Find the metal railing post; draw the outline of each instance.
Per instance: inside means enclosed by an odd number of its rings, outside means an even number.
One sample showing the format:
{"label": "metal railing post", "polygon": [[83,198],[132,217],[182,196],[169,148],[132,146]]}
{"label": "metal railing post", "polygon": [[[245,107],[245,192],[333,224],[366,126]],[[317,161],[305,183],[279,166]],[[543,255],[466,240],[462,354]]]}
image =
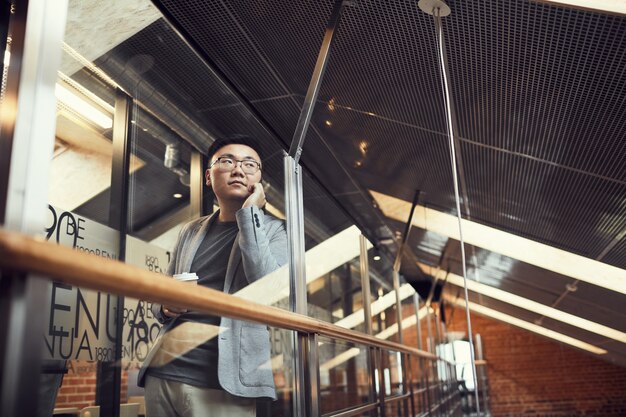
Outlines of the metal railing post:
{"label": "metal railing post", "polygon": [[[290,155],[285,155],[284,159],[286,224],[289,255],[289,282],[290,290],[289,295],[291,311],[307,316],[306,272],[305,263],[303,210],[301,169]],[[300,332],[293,332],[294,370],[294,415],[304,416],[309,414],[307,408],[306,378],[308,365],[308,335]]]}
{"label": "metal railing post", "polygon": [[[327,24],[325,34],[315,67],[293,137],[288,155],[284,156],[285,178],[285,200],[287,224],[288,243],[290,254],[289,270],[290,276],[290,304],[292,311],[303,315],[307,314],[304,237],[303,193],[302,188],[302,172],[299,162],[304,142],[329,57],[335,33],[339,25],[342,11],[345,4],[345,0],[336,0],[331,16]],[[294,401],[295,415],[303,416],[307,409],[306,376],[308,365],[307,348],[309,336],[298,332],[294,338],[295,373],[294,394]],[[308,415],[317,405],[319,398],[311,398],[311,405],[316,404],[306,411]]]}
{"label": "metal railing post", "polygon": [[[429,392],[430,386],[428,378],[429,373],[426,370],[423,356],[419,358],[420,370],[420,374],[421,384],[420,388],[423,389],[422,394],[422,404],[425,405],[427,410],[430,410],[430,401]],[[418,349],[422,350],[423,349],[421,325],[419,314],[420,308],[420,299],[419,295],[416,291],[413,296],[416,309],[416,321],[417,341],[417,345]]]}
{"label": "metal railing post", "polygon": [[[367,240],[365,236],[361,234],[359,237],[360,249],[360,256],[359,260],[360,264],[361,281],[361,285],[363,304],[364,321],[365,331],[368,335],[372,335],[371,298],[370,278],[369,269],[369,262],[367,246]],[[375,386],[375,373],[376,365],[374,359],[373,349],[368,346],[366,353],[369,370],[368,375],[368,383],[369,401],[375,401],[376,397]]]}

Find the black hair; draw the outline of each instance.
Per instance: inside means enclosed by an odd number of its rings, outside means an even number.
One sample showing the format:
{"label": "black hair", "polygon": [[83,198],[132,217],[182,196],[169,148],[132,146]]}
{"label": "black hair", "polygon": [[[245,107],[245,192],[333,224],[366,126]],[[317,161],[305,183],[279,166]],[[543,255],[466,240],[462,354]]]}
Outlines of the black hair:
{"label": "black hair", "polygon": [[260,158],[262,163],[263,157],[261,150],[260,143],[257,141],[246,135],[239,134],[235,134],[227,137],[222,138],[218,138],[213,144],[211,144],[207,151],[207,157],[210,162],[216,152],[220,150],[222,147],[233,144],[245,145],[251,148],[256,151]]}

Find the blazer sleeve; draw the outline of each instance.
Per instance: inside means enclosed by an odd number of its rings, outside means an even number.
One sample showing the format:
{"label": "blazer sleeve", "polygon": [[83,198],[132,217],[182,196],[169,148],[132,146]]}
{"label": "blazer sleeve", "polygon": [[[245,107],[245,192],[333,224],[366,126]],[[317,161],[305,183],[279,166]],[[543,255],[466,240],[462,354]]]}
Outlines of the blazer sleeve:
{"label": "blazer sleeve", "polygon": [[239,231],[238,243],[241,251],[244,271],[249,282],[253,282],[272,272],[288,262],[287,234],[284,222],[266,215],[255,205],[240,209],[236,214]]}

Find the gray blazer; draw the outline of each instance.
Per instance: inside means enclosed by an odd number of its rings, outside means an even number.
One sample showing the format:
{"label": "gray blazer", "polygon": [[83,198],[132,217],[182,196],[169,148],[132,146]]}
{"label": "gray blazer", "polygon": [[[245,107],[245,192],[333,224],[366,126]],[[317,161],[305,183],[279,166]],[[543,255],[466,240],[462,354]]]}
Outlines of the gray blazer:
{"label": "gray blazer", "polygon": [[[222,317],[220,324],[222,331],[218,337],[218,378],[223,389],[234,395],[244,397],[268,397],[276,400],[274,380],[270,363],[271,355],[268,326]],[[288,262],[287,239],[284,221],[263,213],[256,205],[238,211],[236,215],[239,231],[229,257],[223,292],[232,294],[277,269]],[[168,275],[190,272],[190,268],[196,253],[211,223],[217,219],[217,213],[191,221],[182,228],[172,254],[172,258],[167,270]],[[159,348],[162,338],[159,337],[140,370],[138,378],[138,386],[145,386],[145,373],[155,353]],[[167,331],[175,320],[169,319],[161,313],[161,304],[152,304],[152,311],[157,319],[164,324],[159,335]]]}

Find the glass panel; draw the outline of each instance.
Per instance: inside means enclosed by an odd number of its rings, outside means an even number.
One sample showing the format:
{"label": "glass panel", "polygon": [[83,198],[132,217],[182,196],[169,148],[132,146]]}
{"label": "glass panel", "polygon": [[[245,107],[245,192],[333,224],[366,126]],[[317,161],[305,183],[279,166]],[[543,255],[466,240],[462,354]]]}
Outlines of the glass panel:
{"label": "glass panel", "polygon": [[385,417],[396,417],[409,416],[409,400],[401,400],[399,401],[385,402]]}
{"label": "glass panel", "polygon": [[349,328],[363,331],[364,327],[359,256],[360,252],[359,240],[360,230],[352,225],[322,187],[304,170],[303,181],[303,191],[306,257],[306,270],[308,314],[313,317]]}
{"label": "glass panel", "polygon": [[[97,363],[93,361],[69,360],[67,363],[66,373],[63,377],[63,384],[59,391],[56,401],[55,408],[77,408],[81,409],[94,404],[96,395],[95,389],[97,374]],[[52,378],[54,374],[50,373],[48,378]]]}
{"label": "glass panel", "polygon": [[372,331],[375,336],[396,342],[399,342],[397,320],[396,296],[393,287],[392,269],[390,262],[384,257],[381,258],[376,251],[370,250],[368,253],[369,258],[370,276],[370,283],[372,306]]}
{"label": "glass panel", "polygon": [[417,348],[417,342],[416,325],[417,323],[416,308],[413,295],[415,292],[413,288],[401,279],[400,290],[401,307],[402,327],[403,339],[405,344]]}
{"label": "glass panel", "polygon": [[402,356],[399,352],[389,351],[383,351],[382,356],[382,364],[385,393],[386,397],[401,395],[404,391],[404,377],[402,369]]}
{"label": "glass panel", "polygon": [[[284,206],[280,185],[283,175],[281,154],[276,144],[263,142],[267,137],[257,137],[254,122],[243,116],[245,109],[228,105],[235,119],[242,117],[241,123],[222,126],[219,136],[248,135],[255,144],[252,151],[240,144],[220,153],[231,152],[234,159],[241,160],[250,157],[261,162],[261,170],[252,174],[244,172],[243,165],[235,164],[237,171],[209,164],[205,154],[201,167],[190,161],[200,159],[194,148],[206,151],[213,142],[212,112],[204,113],[203,108],[223,105],[229,93],[223,91],[218,96],[203,83],[188,83],[195,77],[213,77],[198,60],[163,20],[159,19],[100,58],[98,62],[102,67],[114,71],[120,63],[142,70],[140,88],[128,88],[130,81],[123,73],[115,80],[133,94],[134,108],[131,129],[132,156],[143,163],[130,172],[127,253],[127,262],[163,274],[171,260],[174,275],[187,274],[198,278],[187,284],[207,287],[257,302],[287,308],[289,292],[286,268],[276,272],[276,268],[287,262],[286,237],[282,221]],[[134,395],[146,395],[149,409],[153,384],[161,380],[172,380],[206,388],[244,392],[251,397],[279,397],[277,402],[248,401],[238,398],[238,405],[260,409],[259,415],[286,416],[292,414],[293,360],[290,333],[272,330],[268,334],[266,326],[227,319],[185,309],[176,317],[176,307],[126,299],[124,365],[128,370],[128,381],[135,381],[145,371],[148,379],[146,390],[134,388]],[[220,209],[216,217],[190,218],[190,180],[202,176],[209,212]],[[245,199],[233,199],[234,191],[243,194],[246,186],[261,181],[266,200],[265,211],[240,210]],[[190,65],[182,78],[178,62]],[[161,326],[157,318],[165,321],[159,339],[155,337]],[[178,234],[185,224],[191,225],[187,234]],[[266,243],[270,253],[255,251]],[[263,268],[265,276],[249,268]],[[150,362],[143,361],[151,348]],[[174,253],[173,248],[178,240],[180,249]],[[210,182],[205,176],[205,169],[210,171]],[[240,181],[233,186],[233,177]]]}
{"label": "glass panel", "polygon": [[[363,332],[365,328],[364,319],[359,258],[356,257],[327,273],[310,282],[307,286],[307,296],[309,316],[333,323],[343,327]],[[322,243],[320,245],[330,245],[333,237]]]}
{"label": "glass panel", "polygon": [[320,388],[320,409],[323,414],[351,407],[370,402],[369,385],[370,373],[368,363],[366,346],[320,337],[319,342]]}
{"label": "glass panel", "polygon": [[[112,227],[115,223],[110,214],[112,154],[113,96],[114,90],[97,71],[87,65],[88,59],[82,60],[66,43],[62,55],[62,61],[56,85],[57,113],[54,150],[49,179],[49,203],[46,225],[46,236],[48,240],[74,248],[78,251],[110,259],[119,259],[119,231]],[[103,397],[109,392],[99,380],[106,373],[105,366],[114,366],[117,301],[116,296],[54,282],[49,303],[46,309],[45,356],[41,403],[54,404],[55,408],[79,409],[96,405],[96,392],[100,387]],[[66,29],[66,39],[71,39],[76,27],[70,11],[69,23]],[[84,35],[82,47],[95,41],[95,36]]]}
{"label": "glass panel", "polygon": [[[129,201],[128,224],[126,244],[126,263],[150,271],[165,275],[179,231],[189,219],[190,212],[189,201],[191,147],[166,126],[138,106],[134,106],[132,113],[131,126],[129,138],[132,164],[129,170]],[[140,403],[143,411],[145,407],[144,389],[138,386],[139,371],[150,351],[156,342],[162,325],[154,315],[151,302],[126,297],[124,301],[122,364],[123,373],[122,380],[127,382],[127,398],[123,398],[123,402]]]}

